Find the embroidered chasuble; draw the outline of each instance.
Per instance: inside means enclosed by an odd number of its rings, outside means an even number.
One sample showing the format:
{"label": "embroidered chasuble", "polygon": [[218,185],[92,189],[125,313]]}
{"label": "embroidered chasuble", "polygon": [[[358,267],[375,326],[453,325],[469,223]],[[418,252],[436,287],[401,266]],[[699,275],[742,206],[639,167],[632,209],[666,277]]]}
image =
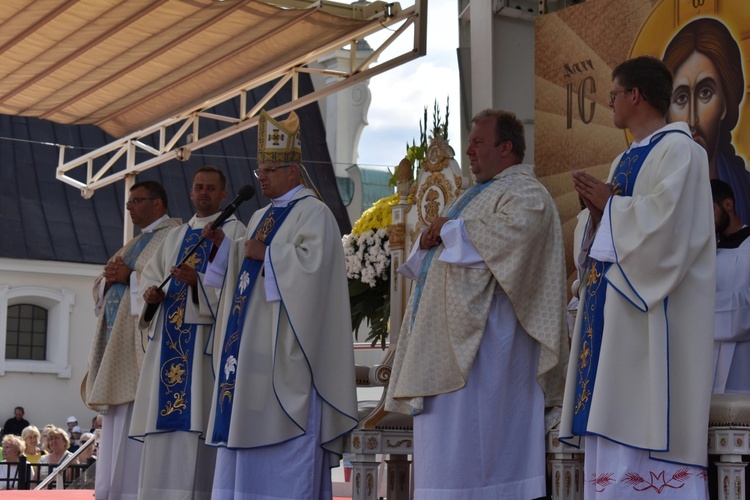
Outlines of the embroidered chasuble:
{"label": "embroidered chasuble", "polygon": [[[106,335],[106,340],[108,341],[124,294],[128,292],[128,285],[121,283],[112,283],[105,295],[105,302],[104,311],[107,328]],[[151,240],[155,232],[150,232],[139,236],[135,242],[123,255],[123,261],[129,268],[134,269],[135,263],[138,257],[142,251]]]}
{"label": "embroidered chasuble", "polygon": [[488,182],[468,191],[444,212],[464,219],[466,232],[489,269],[479,269],[448,264],[438,260],[445,246],[438,245],[429,259],[425,258],[418,282],[410,297],[397,347],[386,403],[386,410],[416,414],[423,410],[423,397],[455,391],[464,386],[481,341],[496,288],[500,287],[507,295],[523,329],[541,345],[537,375],[548,405],[560,405],[562,397],[563,366],[559,361],[567,359],[567,334],[565,326],[565,270],[561,231],[556,210],[548,192],[534,177],[532,166],[519,164],[509,167]]}
{"label": "embroidered chasuble", "polygon": [[[215,422],[211,441],[218,443],[226,443],[228,438],[228,431],[231,421],[237,367],[240,362],[239,355],[239,348],[243,332],[242,328],[247,310],[245,305],[249,300],[263,266],[263,262],[245,258],[240,268],[232,301],[231,314],[227,323],[227,329],[221,351],[221,356],[219,365],[222,369],[217,373],[217,394]],[[269,207],[260,223],[253,233],[252,237],[270,246],[274,236],[297,201],[295,200],[285,207]]]}
{"label": "embroidered chasuble", "polygon": [[615,195],[609,199],[599,233],[586,218],[579,218],[583,236],[576,260],[581,277],[580,301],[573,334],[560,427],[560,440],[579,447],[581,435],[597,436],[636,450],[645,450],[652,458],[685,465],[706,466],[706,433],[710,398],[713,342],[716,257],[712,206],[706,152],[690,138],[688,125],[678,121],[656,131],[648,141],[613,160],[608,180],[615,188]]}
{"label": "embroidered chasuble", "polygon": [[[105,294],[103,307],[97,323],[97,327],[89,360],[89,371],[85,380],[86,405],[96,409],[105,409],[109,405],[118,405],[133,401],[143,360],[145,342],[138,328],[138,318],[131,313],[131,300],[129,286],[124,284],[112,284]],[[143,271],[151,257],[156,253],[167,237],[169,230],[180,225],[179,219],[168,219],[156,225],[152,232],[139,234],[130,241],[111,258],[120,257],[134,271],[139,282]],[[103,279],[101,274],[96,280],[93,287],[94,301],[98,301],[100,284]]]}

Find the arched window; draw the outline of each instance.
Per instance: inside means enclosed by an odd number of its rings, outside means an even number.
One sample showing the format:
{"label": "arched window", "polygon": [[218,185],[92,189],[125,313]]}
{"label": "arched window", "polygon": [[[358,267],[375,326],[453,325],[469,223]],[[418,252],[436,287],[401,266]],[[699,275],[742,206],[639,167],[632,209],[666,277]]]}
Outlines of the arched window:
{"label": "arched window", "polygon": [[47,326],[48,310],[40,306],[32,304],[17,304],[8,307],[8,312],[6,336],[6,359],[33,360],[46,360],[47,332]]}

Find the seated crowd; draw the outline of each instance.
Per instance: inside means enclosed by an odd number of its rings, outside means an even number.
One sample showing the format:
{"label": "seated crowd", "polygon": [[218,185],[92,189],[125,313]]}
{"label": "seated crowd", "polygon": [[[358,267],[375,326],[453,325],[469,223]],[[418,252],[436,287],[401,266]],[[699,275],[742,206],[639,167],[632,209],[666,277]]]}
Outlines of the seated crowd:
{"label": "seated crowd", "polygon": [[[23,456],[28,466],[26,478],[32,488],[46,477],[54,467],[73,455],[83,444],[94,437],[94,433],[100,426],[101,419],[98,415],[93,418],[90,432],[83,433],[75,417],[69,417],[67,430],[51,424],[46,425],[41,432],[37,427],[23,419],[24,411],[22,407],[16,407],[12,418],[7,421],[2,429],[2,450],[0,466],[0,490],[17,489],[22,488],[22,475],[18,466]],[[80,467],[89,465],[96,460],[96,445],[92,445],[80,454],[72,464]],[[66,480],[72,479],[73,475],[68,473]]]}

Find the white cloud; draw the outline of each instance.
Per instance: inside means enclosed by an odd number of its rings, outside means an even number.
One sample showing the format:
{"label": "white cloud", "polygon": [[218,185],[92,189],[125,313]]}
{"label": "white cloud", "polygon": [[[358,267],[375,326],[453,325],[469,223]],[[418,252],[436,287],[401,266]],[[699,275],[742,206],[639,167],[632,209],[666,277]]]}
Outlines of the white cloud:
{"label": "white cloud", "polygon": [[[453,0],[430,0],[428,10],[427,55],[381,74],[370,80],[372,100],[368,114],[369,125],[365,128],[360,139],[358,164],[394,166],[405,156],[405,144],[419,139],[419,123],[423,116],[424,108],[428,107],[428,127],[431,126],[433,105],[436,100],[443,116],[447,97],[450,96],[449,138],[453,148],[460,148],[459,74],[456,53],[458,37],[457,2]],[[389,54],[400,54],[411,48],[412,32],[408,31],[391,47],[385,51],[380,60],[387,58]],[[378,39],[373,38],[370,43],[374,46],[391,33],[378,33]],[[402,2],[402,6],[406,6],[408,2]]]}

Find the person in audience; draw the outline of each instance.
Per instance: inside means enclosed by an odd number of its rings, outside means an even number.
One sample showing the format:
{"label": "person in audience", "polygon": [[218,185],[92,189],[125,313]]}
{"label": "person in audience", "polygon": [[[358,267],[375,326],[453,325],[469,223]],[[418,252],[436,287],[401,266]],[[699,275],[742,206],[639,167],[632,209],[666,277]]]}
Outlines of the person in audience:
{"label": "person in audience", "polygon": [[21,437],[25,443],[25,454],[29,463],[37,463],[41,457],[47,453],[45,450],[41,449],[39,445],[40,439],[40,432],[38,428],[32,425],[25,428],[22,432]]}
{"label": "person in audience", "polygon": [[67,432],[63,429],[54,426],[48,430],[47,441],[49,449],[49,453],[41,457],[38,462],[40,466],[40,479],[44,479],[55,468],[49,467],[60,464],[73,454],[68,449],[70,445],[70,439]]}
{"label": "person in audience", "polygon": [[[77,458],[80,464],[87,464],[89,457],[96,461],[96,444],[92,444],[80,453]],[[94,437],[93,433],[88,432],[81,435],[79,442],[79,448],[82,448],[88,441]]]}
{"label": "person in audience", "polygon": [[71,443],[68,449],[71,453],[75,453],[79,447],[79,441],[82,434],[82,430],[80,426],[75,426],[71,431]]}
{"label": "person in audience", "polygon": [[102,417],[101,414],[97,414],[92,418],[92,422],[91,427],[89,432],[94,434],[96,430],[101,428]]}
{"label": "person in audience", "polygon": [[25,412],[23,407],[17,406],[14,410],[14,416],[8,419],[4,424],[2,430],[0,433],[0,438],[11,434],[20,436],[23,429],[30,425],[28,421],[24,419]]}
{"label": "person in audience", "polygon": [[67,418],[67,425],[69,437],[72,437],[73,428],[79,425],[76,417],[75,416],[71,416]]}
{"label": "person in audience", "polygon": [[50,430],[56,427],[52,424],[47,424],[44,428],[41,433],[41,442],[42,448],[45,453],[49,453],[50,451],[49,446],[47,441],[48,435]]}
{"label": "person in audience", "polygon": [[[24,440],[17,436],[12,434],[7,434],[2,440],[2,444],[3,460],[0,464],[0,490],[19,489],[19,472],[17,464],[21,455],[25,452],[25,444]],[[34,471],[29,467],[29,479],[33,479]]]}

